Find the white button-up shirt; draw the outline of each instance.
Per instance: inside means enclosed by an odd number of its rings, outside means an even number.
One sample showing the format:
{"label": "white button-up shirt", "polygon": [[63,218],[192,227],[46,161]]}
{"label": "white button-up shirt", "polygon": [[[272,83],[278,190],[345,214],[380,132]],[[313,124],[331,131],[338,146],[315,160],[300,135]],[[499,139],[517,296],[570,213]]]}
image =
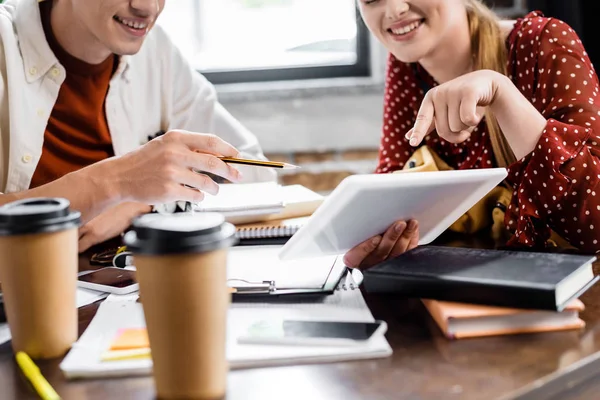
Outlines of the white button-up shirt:
{"label": "white button-up shirt", "polygon": [[[116,157],[137,148],[158,132],[179,129],[205,133],[215,133],[249,157],[263,157],[257,139],[224,109],[217,101],[215,89],[203,76],[193,69],[159,26],[154,26],[139,52],[132,56],[122,56],[116,71],[111,79],[105,105],[106,117]],[[46,125],[57,99],[60,87],[64,81],[66,72],[49,47],[42,26],[38,0],[9,0],[0,6],[0,191],[6,193],[27,190],[41,156]],[[240,169],[246,181],[275,180],[275,172],[267,168],[246,167]]]}

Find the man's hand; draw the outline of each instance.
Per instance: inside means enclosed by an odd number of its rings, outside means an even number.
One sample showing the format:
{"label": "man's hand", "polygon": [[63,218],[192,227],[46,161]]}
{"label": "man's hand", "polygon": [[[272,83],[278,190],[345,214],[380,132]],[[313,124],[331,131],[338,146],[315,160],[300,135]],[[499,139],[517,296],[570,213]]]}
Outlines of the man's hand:
{"label": "man's hand", "polygon": [[138,216],[147,213],[151,211],[151,207],[140,203],[129,202],[122,203],[107,210],[93,219],[79,229],[79,253],[84,252],[92,246],[113,238],[124,232],[130,225],[133,219]]}
{"label": "man's hand", "polygon": [[219,156],[237,157],[239,153],[233,146],[214,135],[193,133],[182,131],[170,131],[132,152],[120,157],[96,164],[94,174],[90,174],[93,180],[95,175],[105,177],[103,181],[113,185],[120,201],[136,201],[148,204],[169,203],[175,201],[183,201],[200,202],[204,197],[203,191],[215,195],[218,191],[218,186],[209,176],[194,171],[203,171],[218,175],[232,182],[239,182],[242,176],[237,170],[220,160]]}
{"label": "man's hand", "polygon": [[403,221],[398,221],[391,225],[382,237],[381,235],[376,236],[360,244],[348,251],[344,257],[344,262],[347,267],[364,269],[375,265],[387,259],[395,257],[418,246],[419,236],[418,222],[414,219],[407,222]]}

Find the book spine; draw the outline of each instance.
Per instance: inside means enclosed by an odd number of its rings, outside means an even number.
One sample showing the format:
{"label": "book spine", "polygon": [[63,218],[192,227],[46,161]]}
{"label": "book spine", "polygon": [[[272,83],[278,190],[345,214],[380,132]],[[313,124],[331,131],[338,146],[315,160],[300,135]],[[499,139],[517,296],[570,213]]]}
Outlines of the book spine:
{"label": "book spine", "polygon": [[467,303],[516,308],[548,310],[557,311],[555,291],[551,289],[497,285],[473,282],[449,280],[440,278],[435,279],[412,276],[404,276],[376,273],[365,271],[363,284],[365,289],[368,293],[393,293],[409,297],[413,297]]}

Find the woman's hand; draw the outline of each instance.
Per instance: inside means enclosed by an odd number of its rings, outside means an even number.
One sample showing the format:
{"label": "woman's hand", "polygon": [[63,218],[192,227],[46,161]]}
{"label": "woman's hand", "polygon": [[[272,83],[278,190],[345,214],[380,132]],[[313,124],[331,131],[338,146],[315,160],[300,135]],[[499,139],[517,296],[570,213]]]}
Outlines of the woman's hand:
{"label": "woman's hand", "polygon": [[389,258],[393,258],[418,246],[419,236],[418,222],[414,220],[409,221],[398,221],[391,225],[383,235],[376,236],[360,244],[348,251],[344,257],[344,262],[347,267],[364,269],[375,265]]}
{"label": "woman's hand", "polygon": [[405,136],[412,146],[417,146],[422,142],[423,138],[435,129],[439,136],[451,143],[459,143],[467,140],[483,117],[488,106],[518,161],[534,150],[542,134],[547,122],[545,118],[527,98],[518,90],[507,76],[491,70],[478,70],[464,75],[431,89],[426,94],[416,118],[415,125]]}
{"label": "woman's hand", "polygon": [[433,88],[426,93],[416,118],[415,126],[405,135],[412,146],[418,146],[426,135],[435,129],[438,135],[447,141],[453,143],[459,143],[468,139],[472,132],[479,124],[484,116],[485,108],[492,105],[496,100],[501,86],[505,84],[508,78],[501,74],[490,70],[478,70],[464,75]]}
{"label": "woman's hand", "polygon": [[151,211],[151,207],[140,203],[129,202],[122,203],[109,209],[102,213],[80,228],[79,233],[79,253],[84,252],[92,246],[113,238],[121,234],[130,226],[133,219],[138,216],[147,213]]}

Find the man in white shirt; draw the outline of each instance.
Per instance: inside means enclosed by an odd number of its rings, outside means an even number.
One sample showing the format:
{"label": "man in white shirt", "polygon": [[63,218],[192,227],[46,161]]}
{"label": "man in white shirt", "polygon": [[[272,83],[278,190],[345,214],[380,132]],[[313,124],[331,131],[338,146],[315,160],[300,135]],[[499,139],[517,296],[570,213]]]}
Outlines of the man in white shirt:
{"label": "man in white shirt", "polygon": [[[28,197],[65,197],[81,212],[84,224],[80,232],[80,251],[121,233],[134,217],[151,210],[151,205],[203,200],[203,192],[216,194],[217,186],[207,175],[195,173],[192,169],[212,173],[234,182],[276,179],[273,171],[263,168],[236,169],[222,162],[217,156],[263,157],[258,141],[217,102],[214,87],[190,66],[166,35],[155,23],[165,4],[165,0],[9,0],[0,6],[0,191],[0,204]],[[160,132],[167,133],[149,141]]]}

